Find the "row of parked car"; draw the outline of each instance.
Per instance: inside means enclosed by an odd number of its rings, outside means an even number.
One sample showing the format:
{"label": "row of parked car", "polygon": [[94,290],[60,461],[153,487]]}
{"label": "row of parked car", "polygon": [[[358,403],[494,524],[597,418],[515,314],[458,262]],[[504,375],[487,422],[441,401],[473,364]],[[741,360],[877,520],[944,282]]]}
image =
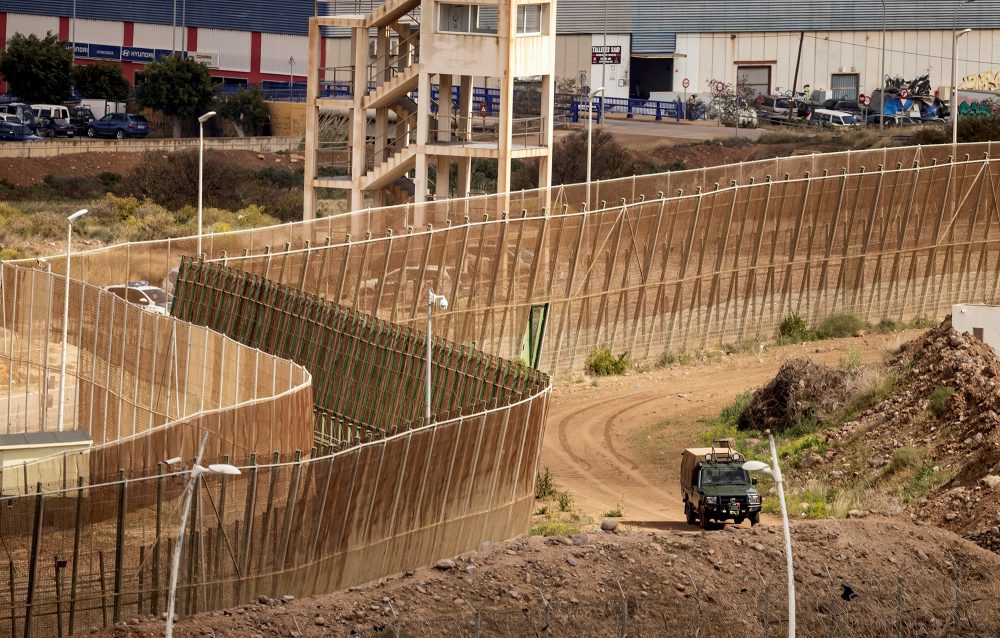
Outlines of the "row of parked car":
{"label": "row of parked car", "polygon": [[[907,126],[930,122],[944,122],[942,118],[918,118],[902,115],[881,115],[871,109],[866,109],[856,101],[846,100],[828,100],[822,103],[811,103],[796,98],[795,103],[795,118],[810,125],[846,126],[879,125],[881,121],[885,127]],[[792,109],[792,98],[769,96],[762,96],[758,103],[758,114],[761,122],[782,123],[788,120],[789,113]]]}
{"label": "row of parked car", "polygon": [[40,141],[45,138],[86,136],[91,138],[106,137],[121,139],[128,137],[143,138],[149,134],[149,123],[143,115],[128,113],[109,113],[97,119],[90,108],[85,106],[46,105],[31,105],[18,102],[0,103],[0,141]]}

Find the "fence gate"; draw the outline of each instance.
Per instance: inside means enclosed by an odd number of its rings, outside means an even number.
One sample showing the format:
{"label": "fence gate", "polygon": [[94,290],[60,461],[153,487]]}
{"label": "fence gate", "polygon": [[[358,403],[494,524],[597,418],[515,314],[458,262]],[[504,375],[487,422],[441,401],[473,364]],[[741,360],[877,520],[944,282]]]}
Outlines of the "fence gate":
{"label": "fence gate", "polygon": [[522,347],[521,357],[532,368],[537,368],[540,361],[542,342],[548,311],[548,303],[532,305]]}

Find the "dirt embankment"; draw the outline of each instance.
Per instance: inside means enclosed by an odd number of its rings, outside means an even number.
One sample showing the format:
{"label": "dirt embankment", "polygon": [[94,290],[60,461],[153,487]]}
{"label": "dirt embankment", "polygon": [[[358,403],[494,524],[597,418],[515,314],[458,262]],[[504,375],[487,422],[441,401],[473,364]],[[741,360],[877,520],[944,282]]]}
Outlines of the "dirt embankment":
{"label": "dirt embankment", "polygon": [[[601,636],[614,635],[747,637],[783,634],[786,616],[783,542],[779,527],[761,525],[754,529],[727,527],[723,532],[594,532],[567,538],[530,537],[493,545],[440,562],[438,568],[417,570],[342,594],[286,602],[261,596],[256,604],[182,620],[175,631],[176,637],[200,637],[441,636]],[[997,597],[1000,592],[1000,558],[944,531],[889,518],[873,517],[860,521],[797,523],[794,533],[799,636],[873,636],[882,634],[915,636],[994,635],[1000,628]],[[149,638],[162,635],[163,621],[134,619],[99,635],[121,638]],[[843,596],[846,585],[856,595],[848,601]]]}

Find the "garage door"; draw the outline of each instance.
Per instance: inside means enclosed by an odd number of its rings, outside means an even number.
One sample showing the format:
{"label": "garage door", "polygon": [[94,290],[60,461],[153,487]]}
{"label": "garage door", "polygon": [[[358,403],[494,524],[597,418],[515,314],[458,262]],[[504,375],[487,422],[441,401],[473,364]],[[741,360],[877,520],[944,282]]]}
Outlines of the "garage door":
{"label": "garage door", "polygon": [[831,97],[835,100],[857,100],[859,93],[859,74],[832,74],[831,81]]}
{"label": "garage door", "polygon": [[770,95],[770,66],[737,66],[737,77],[739,82],[747,84],[753,87],[757,95]]}

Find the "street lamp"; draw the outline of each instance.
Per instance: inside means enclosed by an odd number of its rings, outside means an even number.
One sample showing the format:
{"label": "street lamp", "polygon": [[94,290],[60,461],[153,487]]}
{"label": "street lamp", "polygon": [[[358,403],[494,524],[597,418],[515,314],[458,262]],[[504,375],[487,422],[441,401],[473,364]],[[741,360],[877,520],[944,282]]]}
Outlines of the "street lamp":
{"label": "street lamp", "polygon": [[788,638],[794,638],[796,634],[795,625],[795,587],[793,562],[789,524],[786,504],[783,487],[783,481],[775,445],[773,433],[766,429],[769,439],[773,468],[760,461],[746,461],[741,467],[748,472],[760,471],[770,475],[776,483],[782,517],[787,571],[788,593]]}
{"label": "street lamp", "polygon": [[[237,476],[241,474],[238,468],[229,464],[212,464],[206,467],[200,465],[208,435],[207,431],[203,435],[197,457],[190,471],[190,477],[185,492],[182,514],[171,570],[165,634],[166,638],[172,638],[176,601],[176,592],[184,535],[193,495],[202,474],[211,474]],[[165,462],[169,465],[174,465],[180,462],[180,457],[175,457]]]}
{"label": "street lamp", "polygon": [[289,87],[289,99],[291,99],[291,94],[293,86],[294,70],[295,60],[293,56],[290,56],[288,60],[290,66]]}
{"label": "street lamp", "polygon": [[588,121],[587,144],[586,176],[587,190],[587,206],[590,207],[590,187],[592,167],[592,136],[593,114],[594,107],[593,98],[600,94],[604,93],[606,87],[600,87],[588,94],[589,116]]}
{"label": "street lamp", "polygon": [[69,303],[70,287],[71,247],[73,223],[89,213],[88,209],[81,209],[67,217],[68,228],[66,258],[63,319],[62,326],[62,336],[60,370],[59,397],[57,412],[57,431],[62,432],[64,428],[65,408],[66,369],[67,351]]}
{"label": "street lamp", "polygon": [[880,100],[880,107],[879,124],[880,134],[884,129],[885,80],[885,60],[886,38],[886,4],[885,0],[881,0],[882,8],[882,33],[881,56],[881,69],[879,82]]}
{"label": "street lamp", "polygon": [[210,111],[198,117],[199,127],[199,170],[198,193],[197,234],[197,258],[201,258],[202,254],[203,212],[203,171],[204,143],[203,128],[206,121],[216,115],[216,111]]}
{"label": "street lamp", "polygon": [[433,290],[429,290],[428,295],[426,349],[426,379],[425,388],[426,392],[425,413],[425,424],[431,423],[431,402],[432,398],[431,377],[432,353],[432,314],[435,304],[442,310],[448,309],[448,299],[443,295],[436,295]]}

